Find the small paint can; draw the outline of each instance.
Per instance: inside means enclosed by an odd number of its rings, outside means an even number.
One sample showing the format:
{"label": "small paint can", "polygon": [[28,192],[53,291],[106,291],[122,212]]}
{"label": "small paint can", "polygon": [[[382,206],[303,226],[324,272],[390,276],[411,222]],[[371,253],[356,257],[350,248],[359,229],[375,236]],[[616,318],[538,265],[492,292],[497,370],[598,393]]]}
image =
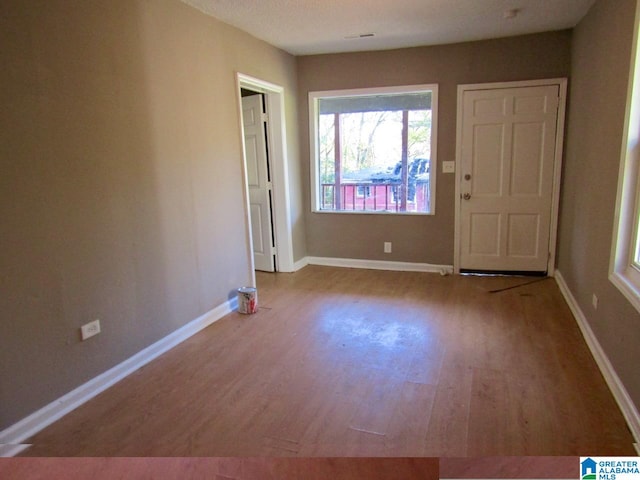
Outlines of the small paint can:
{"label": "small paint can", "polygon": [[252,314],[256,313],[258,309],[257,296],[257,289],[253,287],[242,287],[237,289],[238,295],[238,313],[245,314]]}

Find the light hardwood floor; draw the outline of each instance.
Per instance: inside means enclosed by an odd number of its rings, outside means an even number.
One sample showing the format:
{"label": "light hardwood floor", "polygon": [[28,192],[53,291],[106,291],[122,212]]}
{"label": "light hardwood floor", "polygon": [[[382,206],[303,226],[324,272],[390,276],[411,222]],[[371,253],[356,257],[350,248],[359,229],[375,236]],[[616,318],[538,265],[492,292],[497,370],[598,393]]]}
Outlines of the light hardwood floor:
{"label": "light hardwood floor", "polygon": [[531,279],[513,278],[443,277],[433,274],[344,269],[310,266],[294,274],[258,274],[259,312],[253,315],[230,314],[30,439],[34,445],[23,455],[44,456],[388,456],[408,457],[539,455],[634,455],[633,439],[553,279],[548,279],[495,293],[491,291],[528,283]]}

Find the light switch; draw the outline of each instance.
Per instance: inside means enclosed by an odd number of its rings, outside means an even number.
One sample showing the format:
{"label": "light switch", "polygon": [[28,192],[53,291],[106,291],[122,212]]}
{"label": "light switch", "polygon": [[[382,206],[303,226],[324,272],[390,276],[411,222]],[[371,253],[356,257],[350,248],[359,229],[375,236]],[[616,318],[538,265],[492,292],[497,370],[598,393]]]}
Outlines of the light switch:
{"label": "light switch", "polygon": [[442,173],[454,173],[455,171],[455,161],[443,161],[442,164]]}

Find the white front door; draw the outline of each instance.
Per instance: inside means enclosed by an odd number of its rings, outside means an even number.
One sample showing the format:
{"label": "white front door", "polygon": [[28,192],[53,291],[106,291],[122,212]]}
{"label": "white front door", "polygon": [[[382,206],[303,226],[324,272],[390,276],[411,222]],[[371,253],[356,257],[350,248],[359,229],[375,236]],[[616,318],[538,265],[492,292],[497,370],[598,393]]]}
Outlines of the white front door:
{"label": "white front door", "polygon": [[263,112],[263,95],[257,94],[242,98],[242,115],[245,145],[245,160],[247,172],[249,195],[251,226],[253,246],[254,264],[256,269],[271,272],[275,271],[275,252],[272,231],[272,218],[271,205],[272,197],[270,175],[268,162],[265,126],[266,118]]}
{"label": "white front door", "polygon": [[555,149],[560,85],[468,90],[462,93],[462,112],[459,144],[461,148],[459,172],[460,185],[459,230],[459,269],[464,270],[513,272],[546,272],[548,267],[553,195]]}

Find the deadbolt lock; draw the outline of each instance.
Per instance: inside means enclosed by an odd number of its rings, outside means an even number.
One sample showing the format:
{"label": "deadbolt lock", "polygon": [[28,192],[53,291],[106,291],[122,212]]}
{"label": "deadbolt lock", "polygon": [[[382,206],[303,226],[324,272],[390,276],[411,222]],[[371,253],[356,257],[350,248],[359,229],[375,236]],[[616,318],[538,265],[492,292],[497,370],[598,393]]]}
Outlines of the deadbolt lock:
{"label": "deadbolt lock", "polygon": [[471,179],[471,175],[469,174],[465,174],[464,177],[464,179],[468,181],[469,180]]}
{"label": "deadbolt lock", "polygon": [[471,194],[469,193],[464,193],[463,198],[465,200],[469,200],[471,198]]}

